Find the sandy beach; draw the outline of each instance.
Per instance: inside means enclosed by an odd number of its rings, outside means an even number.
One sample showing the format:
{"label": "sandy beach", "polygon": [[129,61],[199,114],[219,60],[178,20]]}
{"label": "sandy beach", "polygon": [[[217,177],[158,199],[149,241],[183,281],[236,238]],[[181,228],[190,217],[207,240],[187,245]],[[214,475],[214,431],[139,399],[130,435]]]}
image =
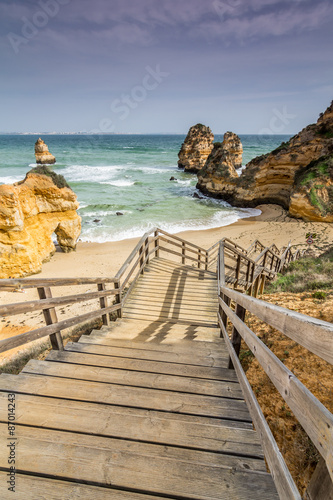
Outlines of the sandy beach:
{"label": "sandy beach", "polygon": [[[231,225],[207,230],[181,232],[179,236],[207,249],[223,237],[229,238],[246,248],[257,238],[266,246],[275,243],[279,248],[291,242],[296,248],[304,250],[309,247],[306,241],[306,233],[315,233],[316,237],[311,248],[317,255],[323,252],[333,243],[333,225],[326,223],[308,223],[288,217],[286,212],[280,207],[275,205],[264,205],[257,207],[263,212],[258,216],[239,220]],[[135,246],[139,238],[106,243],[78,243],[76,252],[68,254],[57,251],[50,261],[45,263],[41,273],[34,276],[37,278],[74,277],[111,277],[115,275]],[[25,316],[17,316],[2,319],[0,325],[0,339],[6,338],[45,325],[42,313],[36,312]],[[27,290],[23,293],[0,292],[0,302],[5,304],[38,299],[36,290]],[[84,305],[76,305],[71,307],[59,308],[58,319],[64,319],[87,311]],[[54,290],[54,295],[66,295],[88,291],[95,291],[94,287],[68,287]],[[20,349],[4,353],[0,360],[8,359]]]}

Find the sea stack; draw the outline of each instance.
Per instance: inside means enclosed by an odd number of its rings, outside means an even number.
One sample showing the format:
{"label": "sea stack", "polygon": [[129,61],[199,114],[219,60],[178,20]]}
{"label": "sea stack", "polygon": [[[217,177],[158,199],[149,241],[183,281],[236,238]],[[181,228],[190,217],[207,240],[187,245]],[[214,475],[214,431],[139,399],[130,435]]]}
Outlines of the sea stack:
{"label": "sea stack", "polygon": [[28,173],[23,181],[10,185],[0,185],[0,278],[17,278],[40,272],[43,262],[49,260],[55,251],[55,246],[52,240],[53,232],[57,237],[58,243],[64,252],[69,252],[75,250],[77,240],[81,231],[81,219],[76,211],[79,206],[76,195],[67,185],[65,179],[44,166],[37,167]]}
{"label": "sea stack", "polygon": [[198,183],[197,187],[203,192],[216,197],[221,197],[221,193],[225,194],[225,188],[229,189],[230,185],[234,189],[239,178],[238,174],[236,170],[242,166],[242,159],[243,149],[241,141],[237,134],[228,131],[224,136],[224,140],[221,144],[220,142],[214,143],[214,147],[203,168],[198,173]]}
{"label": "sea stack", "polygon": [[209,127],[201,124],[196,125],[191,127],[178,155],[179,159],[178,163],[178,167],[183,169],[187,172],[192,172],[197,173],[204,165],[213,148],[214,135]]}
{"label": "sea stack", "polygon": [[309,125],[287,142],[282,144],[270,153],[256,158],[249,162],[238,179],[233,176],[228,175],[229,171],[217,168],[203,168],[198,174],[198,188],[206,194],[215,197],[221,198],[235,206],[242,207],[255,207],[260,204],[278,204],[285,208],[294,217],[309,221],[331,222],[333,215],[333,172],[332,166],[333,144],[333,101],[325,112],[321,113],[317,123]]}
{"label": "sea stack", "polygon": [[35,149],[36,163],[41,165],[50,164],[55,164],[56,162],[56,158],[49,152],[48,147],[45,143],[40,137],[35,144]]}

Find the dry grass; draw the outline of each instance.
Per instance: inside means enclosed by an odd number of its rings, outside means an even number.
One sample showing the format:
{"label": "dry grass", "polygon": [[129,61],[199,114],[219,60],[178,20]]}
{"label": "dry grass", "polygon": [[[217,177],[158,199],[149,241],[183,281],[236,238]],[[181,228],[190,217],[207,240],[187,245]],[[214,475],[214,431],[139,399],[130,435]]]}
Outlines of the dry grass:
{"label": "dry grass", "polygon": [[[284,401],[245,344],[243,342],[241,353],[242,364],[261,407],[291,473],[301,493],[303,494],[313,473],[320,456],[313,444],[287,405]],[[247,313],[246,321],[249,326],[256,334],[272,351],[332,413],[333,411],[333,367],[328,363],[305,349],[251,314]],[[326,301],[315,299],[310,292],[298,294],[290,293],[275,293],[264,297],[268,302],[331,322],[333,321],[333,290],[324,290],[327,295]]]}

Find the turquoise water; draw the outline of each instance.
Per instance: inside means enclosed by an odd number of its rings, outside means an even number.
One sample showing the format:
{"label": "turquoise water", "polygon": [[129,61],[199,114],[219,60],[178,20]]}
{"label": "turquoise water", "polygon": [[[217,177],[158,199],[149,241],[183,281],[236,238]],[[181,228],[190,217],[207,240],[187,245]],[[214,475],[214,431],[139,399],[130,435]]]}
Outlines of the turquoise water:
{"label": "turquoise water", "polygon": [[[177,168],[178,153],[185,136],[175,135],[117,135],[105,136],[65,135],[41,136],[48,145],[50,152],[56,156],[57,162],[53,167],[54,171],[63,175],[78,197],[80,204],[79,212],[82,218],[82,229],[81,240],[96,242],[115,241],[138,236],[153,226],[158,226],[173,233],[185,230],[203,229],[227,225],[239,219],[256,214],[256,210],[234,208],[223,201],[205,197],[201,200],[193,198],[196,188],[197,176],[185,173]],[[9,184],[22,180],[27,172],[35,165],[34,144],[39,136],[27,135],[2,135],[0,139],[0,184]],[[253,158],[274,149],[290,136],[241,136],[244,150],[243,163],[245,164]],[[223,136],[216,135],[214,140],[219,141],[223,140]],[[173,175],[178,181],[169,181]],[[123,216],[117,216],[116,212],[121,212]]]}

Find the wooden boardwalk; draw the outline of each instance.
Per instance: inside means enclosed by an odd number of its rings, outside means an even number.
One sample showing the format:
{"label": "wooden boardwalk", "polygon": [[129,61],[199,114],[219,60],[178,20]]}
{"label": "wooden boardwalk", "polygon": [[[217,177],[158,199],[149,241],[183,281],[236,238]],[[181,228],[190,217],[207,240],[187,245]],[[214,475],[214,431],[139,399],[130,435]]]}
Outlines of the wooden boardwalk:
{"label": "wooden boardwalk", "polygon": [[[2,374],[0,378],[1,417],[0,476],[0,498],[63,500],[77,498],[88,499],[155,500],[159,498],[182,499],[259,499],[271,500],[279,498],[271,476],[267,471],[259,438],[255,431],[234,370],[228,369],[228,351],[217,327],[217,282],[215,273],[173,263],[156,257],[149,264],[133,289],[123,311],[123,319],[81,338],[79,342],[68,344],[64,351],[52,351],[45,361],[31,360],[19,375]],[[15,396],[16,493],[10,494],[5,478],[8,465],[8,394],[13,392]]]}

